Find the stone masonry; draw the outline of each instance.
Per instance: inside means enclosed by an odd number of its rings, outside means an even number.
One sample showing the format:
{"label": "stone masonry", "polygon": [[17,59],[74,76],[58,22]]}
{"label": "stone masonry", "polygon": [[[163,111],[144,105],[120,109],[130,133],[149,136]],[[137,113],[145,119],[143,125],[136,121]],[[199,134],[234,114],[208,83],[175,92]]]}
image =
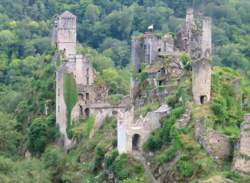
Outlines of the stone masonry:
{"label": "stone masonry", "polygon": [[238,141],[234,155],[233,165],[233,169],[242,173],[249,174],[250,172],[250,114],[246,114],[244,117],[244,122],[241,124],[240,137],[239,141]]}
{"label": "stone masonry", "polygon": [[76,54],[76,16],[69,12],[70,11],[65,11],[64,13],[59,16],[56,16],[55,18],[52,36],[52,43],[65,58],[67,58],[72,54]]}

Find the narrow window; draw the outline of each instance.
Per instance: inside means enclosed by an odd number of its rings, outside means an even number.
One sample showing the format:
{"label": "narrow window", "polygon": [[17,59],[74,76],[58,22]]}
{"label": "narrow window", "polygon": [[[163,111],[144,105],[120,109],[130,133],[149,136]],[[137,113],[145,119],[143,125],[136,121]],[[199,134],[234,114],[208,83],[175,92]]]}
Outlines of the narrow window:
{"label": "narrow window", "polygon": [[89,100],[89,93],[86,93],[86,100]]}

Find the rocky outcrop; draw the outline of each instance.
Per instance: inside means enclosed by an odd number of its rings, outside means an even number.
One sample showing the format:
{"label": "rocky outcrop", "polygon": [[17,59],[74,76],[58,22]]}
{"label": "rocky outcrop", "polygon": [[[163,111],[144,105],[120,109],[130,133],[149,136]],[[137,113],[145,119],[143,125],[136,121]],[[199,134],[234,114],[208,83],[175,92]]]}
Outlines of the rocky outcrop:
{"label": "rocky outcrop", "polygon": [[208,154],[212,156],[217,162],[220,162],[229,158],[231,150],[230,142],[229,137],[226,136],[219,133],[213,129],[208,128],[208,130],[205,126],[205,119],[200,119],[196,121],[195,128],[195,136],[197,140],[202,146]]}
{"label": "rocky outcrop", "polygon": [[245,173],[250,173],[250,114],[246,114],[244,118],[245,121],[241,124],[240,137],[240,138],[236,146],[235,151],[233,163],[233,169],[240,172]]}

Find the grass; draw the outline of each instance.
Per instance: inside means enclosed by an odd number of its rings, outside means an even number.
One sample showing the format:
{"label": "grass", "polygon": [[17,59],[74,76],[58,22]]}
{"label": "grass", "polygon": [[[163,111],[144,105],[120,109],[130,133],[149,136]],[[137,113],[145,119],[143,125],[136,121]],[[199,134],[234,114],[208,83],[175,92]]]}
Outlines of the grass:
{"label": "grass", "polygon": [[64,75],[64,81],[63,85],[64,93],[64,98],[67,110],[67,132],[69,137],[72,137],[72,133],[70,132],[71,126],[71,112],[73,108],[77,101],[77,88],[75,80],[72,74],[67,73],[65,74]]}

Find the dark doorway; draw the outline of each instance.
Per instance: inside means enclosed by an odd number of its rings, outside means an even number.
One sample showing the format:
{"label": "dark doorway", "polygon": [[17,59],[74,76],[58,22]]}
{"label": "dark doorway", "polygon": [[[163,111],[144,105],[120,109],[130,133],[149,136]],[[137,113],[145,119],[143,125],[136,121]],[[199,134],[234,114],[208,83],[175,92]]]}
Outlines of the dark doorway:
{"label": "dark doorway", "polygon": [[86,108],[85,111],[85,116],[88,117],[90,112],[89,108]]}
{"label": "dark doorway", "polygon": [[133,134],[132,141],[132,150],[137,150],[138,151],[139,150],[140,136],[139,134],[135,134],[134,136]]}
{"label": "dark doorway", "polygon": [[203,95],[204,96],[200,96],[200,103],[202,104],[206,103],[207,99],[207,96]]}

